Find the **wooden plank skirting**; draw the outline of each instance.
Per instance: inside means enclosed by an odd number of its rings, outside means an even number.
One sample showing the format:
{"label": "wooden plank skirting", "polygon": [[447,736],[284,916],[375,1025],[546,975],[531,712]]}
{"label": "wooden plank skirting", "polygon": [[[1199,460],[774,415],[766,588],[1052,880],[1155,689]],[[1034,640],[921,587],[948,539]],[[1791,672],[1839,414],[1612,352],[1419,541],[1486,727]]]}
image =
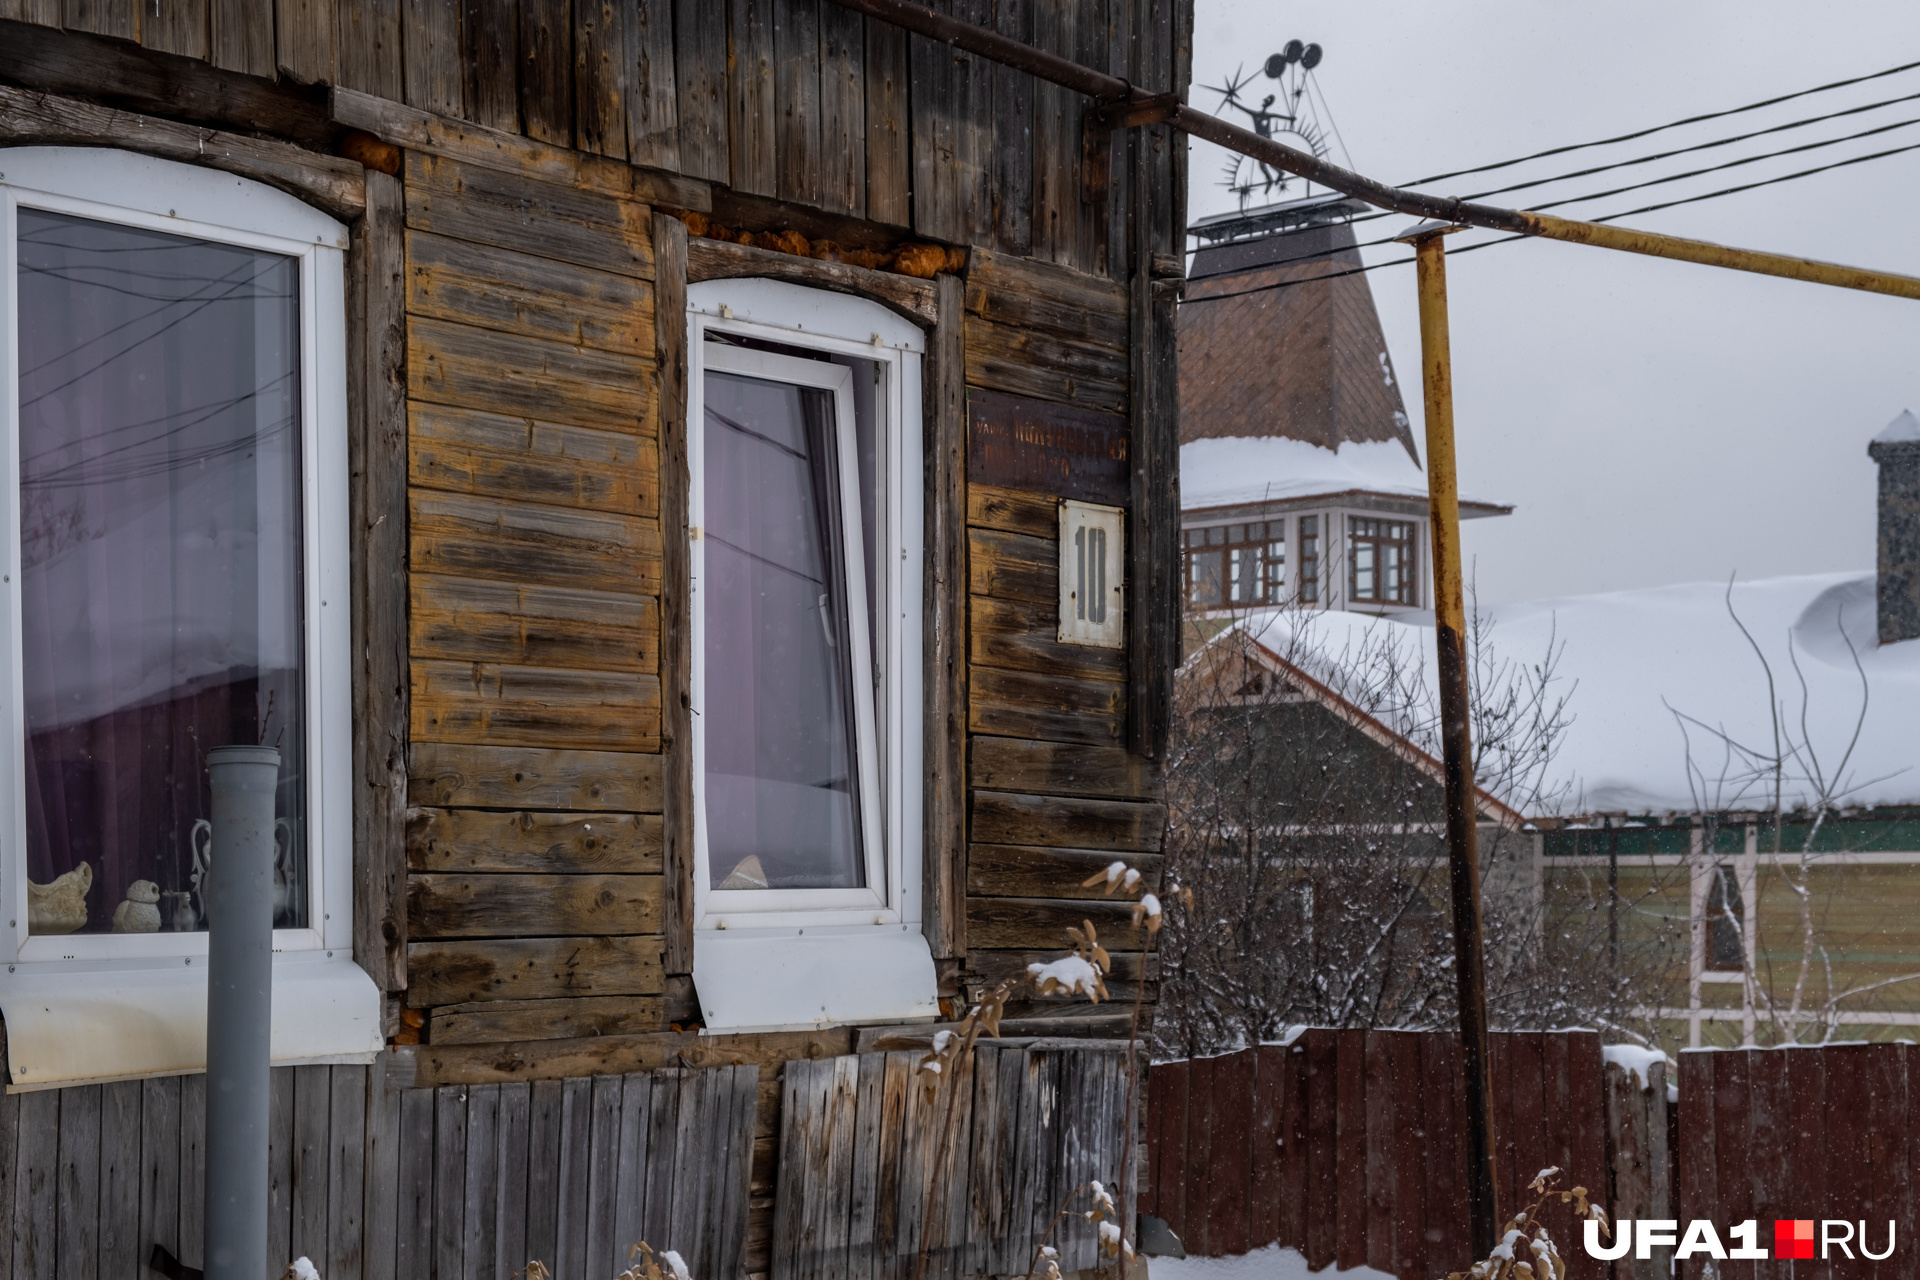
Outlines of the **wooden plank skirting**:
{"label": "wooden plank skirting", "polygon": [[[902,1280],[912,1275],[923,1239],[932,1244],[928,1275],[935,1280],[1026,1273],[1062,1202],[1073,1201],[1051,1236],[1063,1272],[1099,1266],[1093,1225],[1080,1216],[1090,1205],[1087,1183],[1119,1186],[1127,1095],[1127,1056],[1121,1044],[1070,1049],[1005,1046],[983,1041],[929,1102],[917,1052],[895,1050],[785,1064],[772,1261],[772,1280],[823,1280],[850,1275]],[[951,1139],[929,1217],[927,1197],[951,1101]]]}
{"label": "wooden plank skirting", "polygon": [[[549,1081],[401,1090],[389,1087],[383,1062],[374,1064],[274,1068],[270,1133],[269,1263],[275,1267],[304,1254],[328,1280],[502,1280],[539,1258],[559,1280],[607,1280],[624,1268],[635,1241],[679,1251],[696,1277],[732,1277],[742,1274],[759,1069],[752,1065],[653,1071]],[[205,1076],[191,1075],[0,1096],[0,1175],[16,1224],[10,1236],[0,1235],[0,1273],[58,1280],[129,1280],[143,1276],[156,1243],[192,1267],[202,1263]]]}

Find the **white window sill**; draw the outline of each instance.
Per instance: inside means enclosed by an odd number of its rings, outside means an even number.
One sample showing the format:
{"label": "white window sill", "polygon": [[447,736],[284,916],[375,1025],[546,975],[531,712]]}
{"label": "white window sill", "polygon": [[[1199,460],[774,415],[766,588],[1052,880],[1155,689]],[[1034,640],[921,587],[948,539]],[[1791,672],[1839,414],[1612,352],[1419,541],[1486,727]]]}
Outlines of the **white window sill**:
{"label": "white window sill", "polygon": [[828,1026],[938,1018],[937,976],[928,944],[917,922],[891,926],[811,927],[804,929],[701,929],[695,934],[694,983],[708,1034],[785,1030],[809,1030]]}
{"label": "white window sill", "polygon": [[1703,971],[1700,975],[1700,981],[1704,983],[1716,983],[1739,984],[1745,980],[1742,972],[1736,971]]}
{"label": "white window sill", "polygon": [[[206,1067],[206,969],[204,956],[170,962],[78,961],[59,965],[20,963],[0,975],[0,1014],[5,1020],[10,1091],[199,1072]],[[270,1057],[275,1066],[328,1062],[370,1062],[383,1047],[380,995],[369,977],[343,953],[279,953],[275,957]]]}

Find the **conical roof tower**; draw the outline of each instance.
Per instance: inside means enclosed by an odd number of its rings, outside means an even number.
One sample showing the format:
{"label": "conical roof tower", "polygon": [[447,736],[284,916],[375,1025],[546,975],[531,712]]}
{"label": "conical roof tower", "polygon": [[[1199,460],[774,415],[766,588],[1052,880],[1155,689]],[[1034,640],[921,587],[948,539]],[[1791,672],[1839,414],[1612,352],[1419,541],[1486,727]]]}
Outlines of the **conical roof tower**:
{"label": "conical roof tower", "polygon": [[1346,199],[1317,199],[1203,220],[1192,233],[1212,242],[1194,253],[1180,318],[1181,440],[1279,436],[1337,451],[1343,442],[1399,441],[1417,465],[1419,456],[1366,275],[1354,272],[1362,265],[1349,218],[1365,207]]}

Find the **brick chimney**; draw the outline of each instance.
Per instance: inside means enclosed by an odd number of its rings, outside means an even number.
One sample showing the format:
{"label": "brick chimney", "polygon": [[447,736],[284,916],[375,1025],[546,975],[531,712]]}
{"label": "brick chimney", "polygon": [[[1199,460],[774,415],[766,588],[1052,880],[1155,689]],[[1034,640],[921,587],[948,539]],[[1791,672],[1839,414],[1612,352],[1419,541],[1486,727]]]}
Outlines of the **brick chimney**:
{"label": "brick chimney", "polygon": [[1920,637],[1920,422],[1911,411],[1904,411],[1869,444],[1869,454],[1879,467],[1876,601],[1879,642],[1886,644]]}

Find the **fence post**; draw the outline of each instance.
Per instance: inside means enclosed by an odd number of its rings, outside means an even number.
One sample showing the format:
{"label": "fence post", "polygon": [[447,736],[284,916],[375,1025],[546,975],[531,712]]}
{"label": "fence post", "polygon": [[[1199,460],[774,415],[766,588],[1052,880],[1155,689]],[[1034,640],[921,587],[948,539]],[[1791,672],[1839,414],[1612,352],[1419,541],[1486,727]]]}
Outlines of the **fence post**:
{"label": "fence post", "polygon": [[[1669,1169],[1667,1065],[1660,1062],[1647,1067],[1644,1086],[1636,1070],[1611,1061],[1603,1066],[1609,1184],[1606,1207],[1613,1221],[1675,1218]],[[1614,1280],[1667,1280],[1670,1249],[1658,1248],[1649,1260],[1636,1260],[1637,1249],[1610,1264]]]}

